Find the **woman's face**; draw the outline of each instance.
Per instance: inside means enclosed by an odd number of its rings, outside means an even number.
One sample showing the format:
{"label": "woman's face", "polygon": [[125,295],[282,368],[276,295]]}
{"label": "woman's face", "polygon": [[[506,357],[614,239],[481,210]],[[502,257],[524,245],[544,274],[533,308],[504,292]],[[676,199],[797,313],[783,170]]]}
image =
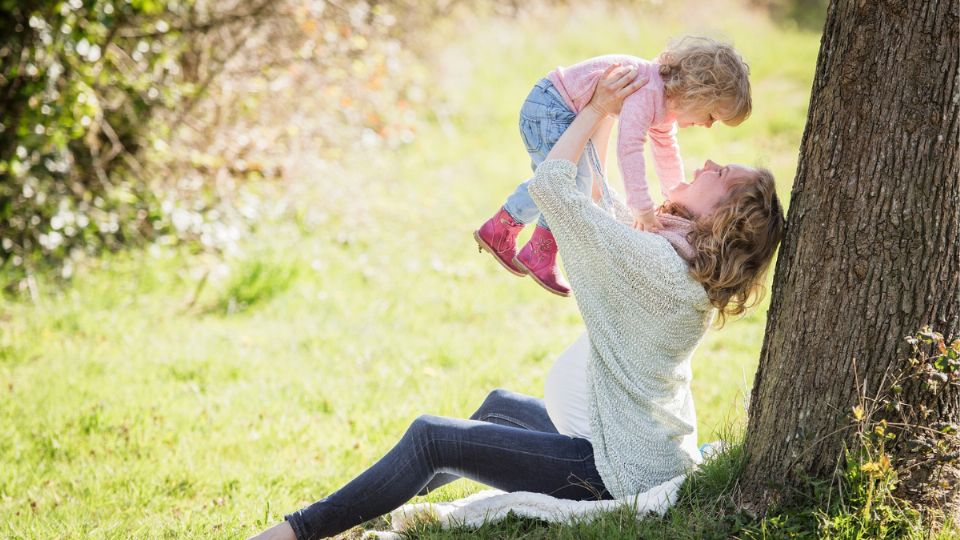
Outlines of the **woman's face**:
{"label": "woman's face", "polygon": [[706,215],[710,213],[725,200],[730,187],[740,180],[756,176],[756,170],[751,167],[733,164],[722,166],[708,159],[701,168],[696,169],[691,182],[679,184],[670,191],[668,195],[669,200],[684,207],[696,216]]}

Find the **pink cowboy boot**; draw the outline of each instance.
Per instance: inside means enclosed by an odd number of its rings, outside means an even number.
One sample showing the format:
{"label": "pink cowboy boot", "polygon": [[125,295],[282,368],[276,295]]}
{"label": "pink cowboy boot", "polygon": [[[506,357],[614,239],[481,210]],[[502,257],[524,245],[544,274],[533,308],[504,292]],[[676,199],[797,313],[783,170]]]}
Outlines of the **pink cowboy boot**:
{"label": "pink cowboy boot", "polygon": [[495,215],[484,223],[479,230],[474,232],[474,236],[481,250],[487,250],[502,266],[515,275],[524,276],[525,272],[515,264],[516,248],[516,238],[525,225],[515,221],[503,207]]}
{"label": "pink cowboy boot", "polygon": [[545,228],[537,226],[534,233],[529,241],[520,252],[514,261],[517,265],[527,271],[534,280],[550,292],[564,297],[569,296],[570,290],[569,284],[560,272],[557,262],[557,244],[551,232]]}

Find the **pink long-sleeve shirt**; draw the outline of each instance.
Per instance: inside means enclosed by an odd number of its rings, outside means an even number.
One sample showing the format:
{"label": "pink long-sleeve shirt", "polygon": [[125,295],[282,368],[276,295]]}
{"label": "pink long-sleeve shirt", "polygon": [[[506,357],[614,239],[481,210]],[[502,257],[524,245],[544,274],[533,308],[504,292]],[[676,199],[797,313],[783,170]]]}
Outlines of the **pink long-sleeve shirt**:
{"label": "pink long-sleeve shirt", "polygon": [[547,75],[573,112],[578,112],[587,105],[602,74],[611,64],[632,65],[638,69],[637,77],[646,77],[648,81],[646,85],[625,99],[621,111],[617,150],[618,163],[624,181],[627,203],[631,208],[643,211],[653,209],[653,202],[650,196],[645,171],[644,144],[650,138],[655,170],[660,179],[661,191],[665,198],[670,189],[683,181],[684,175],[676,136],[677,128],[675,118],[667,112],[663,81],[659,76],[659,64],[628,55],[607,55],[589,59],[569,67],[559,67]]}

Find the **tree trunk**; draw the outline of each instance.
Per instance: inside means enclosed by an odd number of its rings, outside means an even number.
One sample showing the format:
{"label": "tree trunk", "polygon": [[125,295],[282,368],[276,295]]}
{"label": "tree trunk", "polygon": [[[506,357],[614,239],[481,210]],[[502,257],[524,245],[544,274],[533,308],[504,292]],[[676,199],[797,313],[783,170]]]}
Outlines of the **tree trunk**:
{"label": "tree trunk", "polygon": [[[766,333],[751,398],[746,439],[747,464],[741,481],[745,507],[763,515],[771,505],[786,501],[804,485],[804,477],[827,478],[843,463],[843,446],[851,442],[851,409],[858,404],[858,389],[872,396],[886,372],[902,366],[910,348],[903,339],[928,324],[949,337],[960,334],[960,168],[958,159],[960,86],[957,0],[910,1],[906,0],[833,0],[828,9],[784,239],[776,268]],[[960,421],[960,394],[954,385],[935,395],[917,385],[903,389],[903,401],[930,408],[928,423]],[[958,513],[957,477],[951,477],[952,489],[941,497],[951,513]],[[932,504],[921,494],[912,494],[910,502]]]}

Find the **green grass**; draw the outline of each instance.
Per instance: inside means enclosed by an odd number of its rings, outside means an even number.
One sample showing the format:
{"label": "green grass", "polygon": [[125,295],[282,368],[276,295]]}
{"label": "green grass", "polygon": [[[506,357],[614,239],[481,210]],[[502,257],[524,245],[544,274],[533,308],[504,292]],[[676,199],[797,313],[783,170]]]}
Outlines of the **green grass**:
{"label": "green grass", "polygon": [[[575,338],[582,326],[574,302],[543,293],[532,281],[516,279],[477,251],[470,234],[530,172],[516,129],[517,109],[532,83],[552,67],[602,53],[625,51],[652,58],[670,35],[713,29],[733,38],[753,67],[755,114],[743,127],[681,131],[680,139],[688,171],[705,159],[764,164],[773,170],[786,199],[794,170],[819,37],[814,33],[779,29],[762,17],[734,4],[700,7],[651,5],[611,10],[598,5],[558,10],[516,20],[468,16],[455,27],[438,27],[427,60],[434,95],[444,97],[415,143],[396,151],[350,152],[340,163],[297,180],[297,204],[290,218],[262,225],[237,254],[221,260],[167,247],[112,256],[82,266],[66,288],[40,275],[37,299],[8,299],[0,308],[0,536],[15,538],[242,538],[333,490],[383,454],[419,413],[466,417],[496,386],[539,396],[550,361]],[[701,442],[717,438],[716,429],[744,421],[743,401],[754,373],[765,320],[766,303],[747,317],[709,334],[693,360]],[[714,507],[693,504],[711,490],[689,483],[683,503],[664,520],[639,523],[629,515],[612,515],[593,525],[554,529],[516,519],[482,530],[488,537],[595,538],[689,531],[692,539],[732,531]],[[430,496],[431,501],[456,498],[481,488],[477,483],[457,482]],[[715,492],[735,474],[735,466],[722,464],[705,479]],[[425,528],[423,538],[451,538],[466,534]]]}

